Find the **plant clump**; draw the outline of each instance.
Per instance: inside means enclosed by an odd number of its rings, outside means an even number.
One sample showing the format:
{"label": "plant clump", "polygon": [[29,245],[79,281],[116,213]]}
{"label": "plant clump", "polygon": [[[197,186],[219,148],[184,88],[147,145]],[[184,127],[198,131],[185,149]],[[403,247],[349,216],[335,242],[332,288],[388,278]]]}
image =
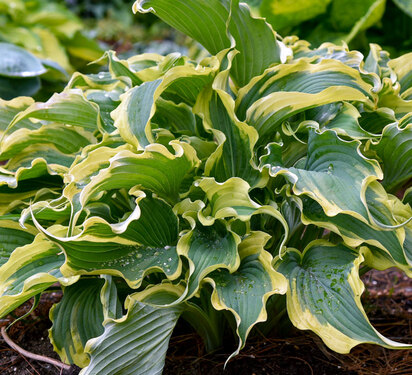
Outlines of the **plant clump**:
{"label": "plant clump", "polygon": [[382,336],[370,323],[359,299],[365,289],[358,272],[395,267],[412,277],[412,217],[410,180],[412,173],[412,61],[409,54],[393,60],[375,44],[367,57],[330,42],[312,50],[308,43],[295,37],[280,38],[263,19],[252,16],[248,7],[235,0],[140,0],[134,4],[135,11],[153,12],[164,21],[201,43],[211,55],[198,63],[176,53],[165,56],[144,54],[121,60],[111,51],[104,55],[109,70],[96,74],[75,73],[65,89],[42,104],[24,96],[0,103],[0,174],[0,317],[59,282],[63,290],[63,300],[52,308],[50,340],[63,361],[83,368],[81,374],[159,374],[163,369],[168,343],[178,318],[187,319],[212,351],[221,345],[225,326],[232,327],[238,343],[231,357],[239,354],[256,323],[272,327],[285,302],[289,318],[298,329],[314,331],[331,349],[344,354],[360,343],[373,343],[389,348],[411,348]]}

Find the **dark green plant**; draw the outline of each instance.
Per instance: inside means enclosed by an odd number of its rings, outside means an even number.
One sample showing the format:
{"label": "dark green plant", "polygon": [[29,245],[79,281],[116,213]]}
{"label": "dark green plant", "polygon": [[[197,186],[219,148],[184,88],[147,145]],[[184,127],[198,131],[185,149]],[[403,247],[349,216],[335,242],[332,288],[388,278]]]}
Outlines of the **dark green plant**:
{"label": "dark green plant", "polygon": [[278,32],[284,35],[294,34],[311,42],[313,46],[317,46],[326,41],[338,44],[345,42],[351,47],[367,52],[369,48],[369,43],[377,43],[390,51],[392,56],[398,56],[412,49],[412,2],[408,0],[267,0],[246,0],[253,8],[255,12],[266,18]]}

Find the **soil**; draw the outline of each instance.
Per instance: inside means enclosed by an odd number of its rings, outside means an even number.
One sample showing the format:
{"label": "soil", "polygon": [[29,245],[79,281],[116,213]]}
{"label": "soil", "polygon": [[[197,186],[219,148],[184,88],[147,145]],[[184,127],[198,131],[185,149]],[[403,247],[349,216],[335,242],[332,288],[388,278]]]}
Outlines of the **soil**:
{"label": "soil", "polygon": [[[165,375],[221,374],[252,375],[278,374],[283,375],[328,375],[351,374],[370,375],[412,375],[412,350],[388,350],[378,346],[365,344],[357,346],[347,355],[340,355],[326,348],[319,338],[312,333],[292,330],[286,338],[268,338],[258,334],[248,340],[246,348],[223,369],[224,363],[234,347],[232,340],[228,339],[227,348],[211,354],[206,354],[201,339],[194,333],[189,333],[183,322],[176,330],[171,340],[164,372]],[[412,280],[404,276],[398,271],[392,269],[383,272],[371,271],[362,277],[368,291],[362,297],[365,308],[374,327],[387,337],[397,341],[412,343]],[[56,292],[43,295],[39,305],[29,316],[13,325],[8,332],[13,341],[28,351],[58,359],[48,339],[48,330],[51,324],[48,318],[48,313],[51,306],[60,300],[62,294]],[[24,357],[12,349],[0,338],[0,375],[77,375],[80,370],[74,366],[68,371],[62,371],[58,368],[43,362],[38,362]],[[6,319],[0,321],[0,327],[8,324],[16,318],[28,312],[31,306],[30,302],[17,309]]]}

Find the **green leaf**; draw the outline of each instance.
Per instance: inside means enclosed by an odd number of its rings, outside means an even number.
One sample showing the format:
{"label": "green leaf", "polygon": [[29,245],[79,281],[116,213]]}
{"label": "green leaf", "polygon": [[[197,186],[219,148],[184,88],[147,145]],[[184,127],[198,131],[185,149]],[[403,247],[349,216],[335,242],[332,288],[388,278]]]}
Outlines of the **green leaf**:
{"label": "green leaf", "polygon": [[[346,65],[340,61],[331,59],[323,60],[315,64],[306,59],[301,59],[293,63],[278,65],[268,69],[261,75],[252,79],[246,86],[239,90],[239,94],[236,100],[236,112],[240,119],[250,118],[247,112],[254,103],[269,95],[277,93],[278,100],[282,98],[279,91],[286,92],[296,92],[310,94],[319,94],[331,87],[335,87],[335,93],[338,97],[338,87],[346,87],[355,89],[372,99],[374,95],[373,91],[379,90],[380,81],[373,77],[372,85],[364,81],[365,74],[362,74],[357,70]],[[291,98],[290,105],[293,106],[299,101]],[[316,106],[322,105],[324,100],[319,97],[322,103],[318,102]],[[308,106],[311,97],[312,96],[308,95]],[[345,91],[341,91],[344,96]],[[340,101],[337,97],[335,101]]]}
{"label": "green leaf", "polygon": [[[176,104],[171,101],[159,98],[156,103],[156,112],[153,118],[153,123],[158,124],[159,127],[168,129],[173,132],[179,134],[185,134],[189,135],[197,134],[195,116],[189,106],[184,103]],[[195,148],[199,155],[199,151]]]}
{"label": "green leaf", "polygon": [[31,243],[34,239],[36,232],[35,228],[28,226],[25,230],[20,226],[17,220],[10,216],[0,216],[0,267],[7,262],[12,252],[17,248]]}
{"label": "green leaf", "polygon": [[123,313],[122,308],[121,302],[120,304],[117,288],[113,280],[112,276],[105,275],[100,276],[106,281],[101,291],[101,301],[103,306],[104,320],[105,321],[108,319],[116,319],[121,318]]}
{"label": "green leaf", "polygon": [[99,112],[99,108],[96,104],[89,101],[85,98],[81,90],[76,89],[72,89],[60,94],[54,94],[46,103],[36,103],[27,108],[26,110],[19,113],[10,124],[8,129],[12,128],[21,121],[30,118],[67,124],[67,125],[78,126],[93,131],[101,127],[101,121]]}
{"label": "green leaf", "polygon": [[365,201],[365,192],[367,187],[371,182],[382,178],[383,176],[378,163],[374,160],[366,159],[359,151],[360,142],[354,141],[348,142],[340,139],[333,130],[320,133],[310,129],[309,136],[307,158],[302,166],[287,168],[282,167],[282,161],[274,144],[268,146],[269,154],[261,158],[261,165],[269,168],[269,173],[273,176],[283,175],[292,185],[294,193],[298,195],[307,195],[318,202],[328,216],[334,216],[340,213],[346,213],[368,224],[372,219]]}
{"label": "green leaf", "polygon": [[412,17],[412,4],[407,0],[393,0],[398,7],[407,14],[411,17]]}
{"label": "green leaf", "polygon": [[256,128],[260,136],[259,144],[262,144],[278,130],[283,122],[292,116],[309,109],[332,103],[344,101],[358,101],[363,102],[367,100],[366,96],[358,90],[352,87],[338,86],[337,87],[331,86],[318,93],[314,94],[297,92],[275,92],[259,99],[251,105],[247,111],[246,123]]}
{"label": "green leaf", "polygon": [[72,75],[72,77],[66,87],[70,89],[79,88],[83,90],[89,89],[109,91],[113,91],[117,88],[121,88],[125,86],[119,79],[113,78],[110,72],[101,72],[97,74],[84,74],[77,72]]}
{"label": "green leaf", "polygon": [[[390,230],[380,230],[357,219],[350,215],[344,214],[340,214],[330,217],[326,216],[319,204],[314,201],[308,200],[304,200],[302,215],[302,220],[304,224],[313,224],[327,229],[338,234],[342,237],[346,244],[352,247],[357,247],[365,243],[369,245],[380,249],[387,254],[388,259],[391,259],[391,266],[396,266],[402,269],[410,275],[412,271],[410,265],[412,258],[408,261],[404,248],[405,229],[401,228]],[[383,196],[378,196],[367,201],[374,215],[379,215],[379,219],[387,225],[395,225],[400,223],[393,220],[394,210],[388,208],[385,202],[391,204],[393,200]],[[402,220],[403,223],[408,217]]]}
{"label": "green leaf", "polygon": [[103,120],[103,129],[107,134],[113,133],[116,129],[114,126],[114,121],[111,116],[111,112],[112,112],[117,108],[120,103],[120,93],[116,91],[94,90],[88,90],[86,96],[89,101],[98,105],[100,110],[101,119]]}
{"label": "green leaf", "polygon": [[45,73],[46,71],[40,60],[24,49],[8,43],[0,43],[0,76],[19,78],[30,78],[39,76]]}
{"label": "green leaf", "polygon": [[91,217],[85,221],[81,232],[71,237],[56,236],[40,227],[34,218],[35,225],[52,241],[59,245],[64,251],[66,258],[66,263],[61,267],[63,275],[96,275],[105,274],[123,277],[131,288],[139,288],[145,275],[152,272],[161,272],[171,279],[176,279],[181,273],[181,262],[176,251],[176,247],[178,236],[178,221],[170,206],[160,199],[147,197],[143,193],[136,201],[137,205],[134,211],[124,220],[115,224],[110,224],[100,217]]}
{"label": "green leaf", "polygon": [[293,249],[284,254],[282,260],[277,260],[277,270],[283,274],[288,280],[287,305],[288,313],[292,322],[297,328],[305,330],[309,329],[319,335],[327,346],[340,353],[348,353],[355,346],[362,343],[374,343],[389,348],[409,348],[410,345],[397,343],[384,337],[372,327],[363,309],[360,298],[364,290],[364,286],[359,276],[359,267],[364,259],[362,255],[343,245],[334,245],[325,241],[319,240],[308,245],[303,254]]}
{"label": "green leaf", "polygon": [[77,277],[64,278],[58,269],[64,264],[64,256],[56,245],[46,239],[42,235],[38,235],[32,243],[25,245],[14,250],[7,262],[0,267],[0,317],[5,316],[30,298],[40,293],[57,282],[67,285],[77,281]]}
{"label": "green leaf", "polygon": [[211,226],[204,227],[199,223],[190,231],[181,238],[177,248],[179,255],[186,257],[189,263],[189,275],[187,279],[187,287],[184,295],[186,299],[190,299],[198,290],[203,279],[214,270],[219,269],[227,269],[232,273],[238,268],[240,261],[237,249],[240,239],[232,232],[228,230],[222,222],[217,221]]}
{"label": "green leaf", "polygon": [[232,46],[229,35],[233,37],[236,49],[240,52],[233,64],[232,75],[238,86],[244,86],[253,77],[263,72],[269,65],[279,62],[284,59],[281,45],[276,41],[276,35],[268,24],[262,19],[255,18],[251,16],[249,8],[244,4],[239,5],[239,1],[217,0],[208,1],[204,0],[177,1],[163,0],[139,0],[134,3],[134,11],[146,12],[152,11],[165,22],[201,43],[211,54],[215,55],[221,51]]}
{"label": "green leaf", "polygon": [[126,142],[129,142],[137,148],[143,148],[154,142],[151,126],[151,120],[156,112],[156,103],[162,94],[165,99],[170,99],[179,103],[182,101],[193,105],[200,91],[211,82],[218,68],[219,64],[216,58],[206,59],[197,66],[188,63],[184,65],[180,65],[173,67],[167,71],[163,78],[144,83],[129,90],[120,97],[121,101],[121,105],[114,111],[112,115],[115,121],[115,125]]}
{"label": "green leaf", "polygon": [[134,86],[142,84],[143,82],[136,74],[136,72],[132,70],[127,61],[119,59],[114,51],[107,51],[101,59],[107,58],[109,62],[109,70],[113,78],[120,79],[127,77],[130,83]]}
{"label": "green leaf", "polygon": [[286,291],[286,280],[277,272],[271,267],[272,256],[267,252],[263,248],[271,236],[263,232],[253,232],[241,242],[239,246],[239,254],[242,260],[240,266],[236,272],[231,273],[227,270],[217,270],[204,280],[208,282],[214,287],[214,291],[212,295],[212,303],[216,310],[229,310],[234,316],[236,320],[237,330],[237,334],[239,338],[239,345],[236,351],[230,356],[228,360],[239,353],[244,346],[248,335],[255,324],[266,321],[267,315],[265,306],[270,295],[277,294],[284,294]]}
{"label": "green leaf", "polygon": [[325,125],[325,128],[333,130],[339,135],[348,136],[354,139],[369,139],[373,137],[373,135],[363,129],[360,125],[358,120],[361,116],[356,107],[349,103],[344,102],[340,110],[334,118]]}
{"label": "green leaf", "polygon": [[44,177],[37,179],[23,181],[18,183],[18,188],[12,188],[8,186],[0,186],[0,216],[11,212],[15,210],[28,207],[29,203],[44,199],[49,199],[51,194],[54,199],[56,194],[60,194],[61,188],[61,178],[60,181],[60,186],[55,176],[51,176],[46,178]]}
{"label": "green leaf", "polygon": [[261,14],[265,16],[275,29],[278,30],[297,25],[304,21],[311,19],[321,14],[326,12],[328,6],[331,0],[313,0],[309,1],[305,0],[299,0],[295,1],[287,0],[263,0],[260,9]]}
{"label": "green leaf", "polygon": [[81,192],[80,198],[83,206],[91,199],[103,191],[123,188],[128,189],[137,186],[140,188],[151,190],[163,198],[170,202],[174,202],[178,199],[181,185],[186,176],[192,172],[199,163],[194,150],[190,145],[176,141],[172,141],[171,144],[176,154],[171,153],[164,146],[157,144],[148,145],[142,154],[137,154],[127,151],[122,151],[110,159],[110,166],[99,173]]}
{"label": "green leaf", "polygon": [[82,148],[91,143],[95,143],[96,139],[89,133],[81,129],[77,129],[59,124],[51,124],[45,125],[35,130],[27,129],[19,129],[10,134],[5,136],[0,142],[0,160],[6,160],[20,153],[33,144],[54,146],[59,151],[64,154],[73,154],[77,152]]}
{"label": "green leaf", "polygon": [[104,279],[97,279],[85,278],[80,280],[73,285],[64,288],[64,292],[62,300],[58,304],[54,305],[50,311],[50,318],[53,324],[49,332],[49,336],[53,345],[54,350],[58,353],[63,362],[72,364],[74,363],[78,366],[83,367],[87,366],[89,362],[89,357],[84,351],[84,347],[89,339],[99,336],[103,333],[103,307],[100,298],[100,293],[104,283]]}
{"label": "green leaf", "polygon": [[132,144],[137,148],[142,148],[154,142],[149,123],[150,118],[153,117],[155,108],[154,103],[156,99],[155,94],[156,90],[162,82],[161,80],[155,80],[157,81],[147,82],[128,91],[120,97],[121,101],[121,105],[113,112],[113,117],[115,121],[114,125],[118,128],[120,133],[125,140],[126,141]]}
{"label": "green leaf", "polygon": [[70,55],[76,58],[90,62],[99,59],[103,52],[98,43],[96,40],[86,37],[82,32],[78,31],[74,33],[72,38],[66,40],[66,47]]}
{"label": "green leaf", "polygon": [[[35,102],[33,99],[28,97],[21,97],[9,101],[1,100],[0,98],[0,136],[1,136],[15,116],[20,112],[24,110]],[[21,128],[36,129],[40,126],[34,123],[29,120],[24,120],[19,123],[13,130],[17,130]]]}
{"label": "green leaf", "polygon": [[381,159],[384,176],[382,183],[389,192],[395,192],[407,181],[412,177],[412,124],[407,125],[406,127],[402,129],[396,123],[387,126],[383,131],[380,141],[372,144],[371,142],[370,149],[376,152],[377,156]]}
{"label": "green leaf", "polygon": [[265,184],[265,180],[258,171],[253,159],[254,155],[253,150],[258,138],[258,135],[255,129],[247,124],[238,120],[234,112],[235,103],[231,96],[224,90],[228,77],[228,69],[218,74],[213,85],[213,89],[206,89],[201,93],[193,110],[198,115],[203,118],[203,123],[206,129],[212,132],[219,145],[216,150],[208,159],[205,166],[205,172],[206,176],[213,176],[218,182],[223,182],[232,177],[239,177],[248,182],[253,186]]}
{"label": "green leaf", "polygon": [[41,87],[41,83],[39,78],[37,77],[21,79],[9,78],[0,76],[0,98],[7,100],[10,100],[22,96],[28,96],[35,95],[39,91]]}
{"label": "green leaf", "polygon": [[[127,297],[125,306],[128,311],[126,315],[116,320],[109,320],[105,322],[103,335],[87,342],[86,350],[91,356],[90,365],[81,371],[81,375],[150,375],[161,374],[163,369],[170,338],[177,321],[183,310],[181,305],[165,308],[156,307],[145,301],[139,302],[142,296],[138,294]],[[177,297],[175,287],[165,286],[158,288],[159,297],[150,295],[148,300],[156,303],[173,300]]]}
{"label": "green leaf", "polygon": [[280,235],[273,238],[276,243],[275,249],[281,253],[289,232],[289,228],[285,219],[275,205],[259,205],[250,198],[249,193],[250,187],[247,182],[239,178],[232,178],[222,183],[218,183],[212,178],[203,178],[194,184],[199,187],[205,192],[208,202],[207,206],[203,202],[197,201],[191,204],[188,199],[175,206],[175,210],[180,214],[184,213],[185,218],[195,215],[200,222],[205,226],[209,226],[214,224],[216,220],[221,219],[234,218],[246,223],[248,227],[252,216],[257,215],[266,215],[274,219],[280,226]]}
{"label": "green leaf", "polygon": [[[351,42],[361,31],[365,30],[379,22],[385,11],[386,0],[369,0],[361,2],[354,0],[334,0],[331,15],[333,18],[337,28],[343,28],[353,26],[348,35],[343,39],[347,43]],[[354,10],[351,12],[347,12],[341,11],[347,7],[349,7]]]}

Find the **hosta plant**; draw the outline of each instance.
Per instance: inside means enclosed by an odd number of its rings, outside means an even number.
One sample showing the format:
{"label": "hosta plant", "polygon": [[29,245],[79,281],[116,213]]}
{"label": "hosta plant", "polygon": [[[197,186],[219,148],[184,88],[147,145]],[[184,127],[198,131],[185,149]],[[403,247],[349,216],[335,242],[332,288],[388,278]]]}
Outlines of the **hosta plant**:
{"label": "hosta plant", "polygon": [[62,4],[58,4],[56,1],[36,0],[0,0],[0,42],[12,43],[25,49],[39,58],[52,61],[68,72],[73,73],[76,69],[84,68],[87,63],[98,58],[102,52],[97,43],[83,34],[84,26],[79,18],[78,18]]}
{"label": "hosta plant", "polygon": [[178,54],[164,56],[145,54],[121,61],[112,51],[104,55],[109,71],[96,75],[74,74],[66,89],[43,104],[26,97],[0,102],[1,155],[0,222],[0,316],[4,316],[29,299],[59,285],[64,298],[51,310],[50,340],[63,361],[83,367],[82,374],[156,374],[162,371],[170,337],[177,321],[185,318],[204,339],[208,351],[218,348],[230,328],[239,342],[231,357],[239,353],[257,323],[266,332],[280,323],[285,295],[289,319],[298,329],[315,331],[329,348],[344,354],[360,343],[373,343],[389,348],[410,348],[384,337],[370,323],[360,302],[364,287],[359,275],[369,270],[396,267],[412,277],[412,217],[410,181],[412,174],[412,67],[410,54],[393,60],[375,44],[367,57],[345,47],[326,43],[316,50],[296,38],[280,38],[263,19],[252,17],[249,8],[235,0],[142,0],[135,3],[134,11],[151,12],[201,43],[211,55],[198,63]]}

